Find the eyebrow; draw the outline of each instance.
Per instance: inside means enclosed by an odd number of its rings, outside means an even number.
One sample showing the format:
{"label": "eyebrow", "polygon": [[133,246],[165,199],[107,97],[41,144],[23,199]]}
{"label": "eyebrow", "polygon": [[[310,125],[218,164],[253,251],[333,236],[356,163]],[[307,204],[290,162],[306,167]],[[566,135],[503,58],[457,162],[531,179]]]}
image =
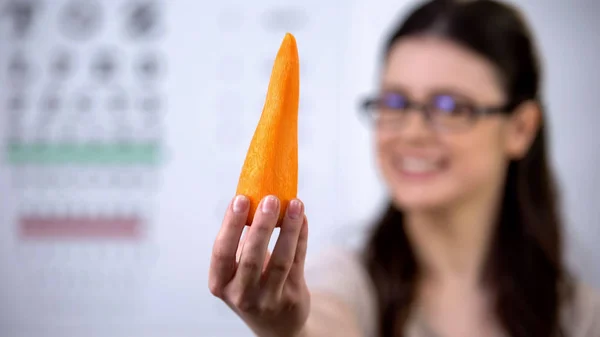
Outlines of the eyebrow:
{"label": "eyebrow", "polygon": [[[442,95],[449,95],[458,99],[470,102],[475,102],[476,100],[463,92],[455,88],[445,87],[436,88],[428,93],[427,96],[429,98]],[[396,83],[389,83],[383,82],[381,85],[381,92],[400,93],[405,95],[410,96],[410,90],[403,86]]]}
{"label": "eyebrow", "polygon": [[406,89],[406,88],[400,85],[393,83],[389,83],[383,82],[380,87],[382,88],[380,90],[384,92],[393,92],[406,93],[410,91]]}

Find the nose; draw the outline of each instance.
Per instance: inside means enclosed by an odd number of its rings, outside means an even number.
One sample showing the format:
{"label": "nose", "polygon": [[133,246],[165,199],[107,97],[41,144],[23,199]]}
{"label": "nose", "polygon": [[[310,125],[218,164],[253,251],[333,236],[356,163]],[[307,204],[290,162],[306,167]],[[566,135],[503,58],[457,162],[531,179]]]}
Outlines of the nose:
{"label": "nose", "polygon": [[407,111],[405,118],[403,127],[401,128],[400,133],[401,137],[406,141],[415,142],[419,142],[425,140],[433,136],[433,130],[426,116],[426,115],[422,109],[411,109],[411,111]]}

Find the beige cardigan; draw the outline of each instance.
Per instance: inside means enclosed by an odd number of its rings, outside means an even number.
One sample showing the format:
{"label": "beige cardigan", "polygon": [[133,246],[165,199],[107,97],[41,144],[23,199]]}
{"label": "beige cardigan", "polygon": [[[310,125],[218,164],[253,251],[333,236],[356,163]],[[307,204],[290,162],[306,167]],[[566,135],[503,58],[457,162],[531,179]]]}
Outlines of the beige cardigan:
{"label": "beige cardigan", "polygon": [[[360,327],[365,337],[377,337],[376,314],[376,306],[373,286],[364,268],[360,262],[356,253],[350,250],[338,249],[331,249],[307,261],[306,274],[307,283],[312,292],[316,291],[333,295],[345,302],[356,315]],[[564,308],[562,320],[569,337],[600,337],[600,295],[584,284],[578,284],[573,304],[570,308]],[[406,332],[409,337],[419,337],[409,324]]]}

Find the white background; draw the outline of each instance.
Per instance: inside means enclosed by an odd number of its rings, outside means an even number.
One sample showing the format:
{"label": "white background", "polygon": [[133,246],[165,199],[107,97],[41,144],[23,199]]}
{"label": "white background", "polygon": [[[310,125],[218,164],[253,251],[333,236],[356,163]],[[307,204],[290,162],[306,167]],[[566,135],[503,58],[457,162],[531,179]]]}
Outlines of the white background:
{"label": "white background", "polygon": [[[28,41],[18,43],[10,38],[7,16],[0,16],[0,112],[4,112],[4,100],[17,87],[5,80],[7,59],[16,50],[23,50],[36,66],[43,68],[52,48],[64,45],[78,52],[80,65],[88,62],[93,52],[106,45],[118,49],[126,66],[140,50],[159,50],[164,57],[165,77],[152,90],[164,96],[161,129],[150,134],[133,133],[133,137],[159,137],[169,154],[158,169],[142,171],[153,183],[126,193],[93,189],[72,189],[26,190],[13,184],[17,171],[5,162],[0,168],[0,336],[16,337],[101,336],[252,336],[228,308],[208,294],[207,273],[211,247],[227,202],[233,195],[245,151],[259,116],[267,86],[271,62],[287,29],[296,35],[301,60],[300,173],[300,196],[305,202],[311,225],[310,258],[315,258],[321,249],[332,243],[357,242],[368,220],[375,214],[384,194],[372,159],[370,134],[358,117],[357,100],[373,91],[382,39],[389,26],[412,2],[399,0],[297,1],[258,0],[254,1],[160,1],[163,16],[158,36],[149,42],[132,43],[120,35],[119,7],[135,1],[101,0],[106,14],[103,31],[91,41],[75,43],[61,36],[54,13],[67,1],[41,1],[44,11]],[[563,186],[568,235],[569,260],[575,272],[590,283],[600,287],[600,225],[600,180],[594,172],[600,167],[597,100],[598,77],[600,3],[596,1],[514,0],[524,9],[538,35],[546,70],[545,96],[549,107],[553,156]],[[16,234],[15,214],[41,203],[45,207],[69,207],[90,212],[114,211],[122,207],[145,213],[148,220],[147,237],[131,243],[112,241],[22,241]],[[149,88],[132,84],[134,80],[125,72],[113,84],[135,93]],[[80,75],[66,84],[65,95],[87,87],[88,76]],[[33,96],[43,93],[48,84],[42,70],[29,89]],[[91,169],[75,169],[74,176],[90,174]],[[101,97],[103,88],[85,89]],[[31,175],[44,174],[43,169],[33,167]],[[9,2],[2,0],[0,10]],[[287,18],[284,25],[276,19]]]}

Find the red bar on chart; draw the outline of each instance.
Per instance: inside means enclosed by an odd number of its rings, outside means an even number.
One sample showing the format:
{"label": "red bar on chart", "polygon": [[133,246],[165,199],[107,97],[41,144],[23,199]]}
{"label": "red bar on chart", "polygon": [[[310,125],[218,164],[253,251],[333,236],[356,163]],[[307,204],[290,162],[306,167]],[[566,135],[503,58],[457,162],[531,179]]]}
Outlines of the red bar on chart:
{"label": "red bar on chart", "polygon": [[125,217],[116,217],[112,218],[102,217],[94,218],[73,216],[69,217],[53,217],[31,216],[26,215],[19,218],[19,232],[21,237],[25,239],[83,239],[87,238],[92,239],[137,239],[141,237],[142,222],[140,218],[135,216]]}

